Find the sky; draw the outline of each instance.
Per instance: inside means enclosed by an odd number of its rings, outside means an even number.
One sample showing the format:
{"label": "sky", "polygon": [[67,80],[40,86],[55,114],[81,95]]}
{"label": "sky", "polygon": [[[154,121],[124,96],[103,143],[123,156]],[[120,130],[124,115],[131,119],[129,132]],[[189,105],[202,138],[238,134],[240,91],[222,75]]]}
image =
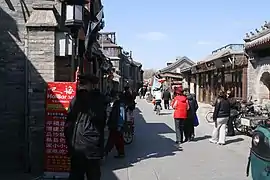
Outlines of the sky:
{"label": "sky", "polygon": [[122,46],[125,51],[132,51],[134,60],[142,63],[144,69],[152,68],[157,69],[165,67],[167,62],[174,62],[177,56],[186,56],[196,62],[201,60],[212,52],[212,51],[228,44],[244,44],[243,39],[246,33],[251,31],[254,32],[256,28],[260,30],[265,21],[270,20],[270,13],[269,9],[270,1],[266,0],[249,1],[243,0],[228,0],[224,1],[210,0],[188,0],[184,1],[180,0],[103,0],[104,9],[105,27],[103,31],[116,32],[116,40],[118,45]]}

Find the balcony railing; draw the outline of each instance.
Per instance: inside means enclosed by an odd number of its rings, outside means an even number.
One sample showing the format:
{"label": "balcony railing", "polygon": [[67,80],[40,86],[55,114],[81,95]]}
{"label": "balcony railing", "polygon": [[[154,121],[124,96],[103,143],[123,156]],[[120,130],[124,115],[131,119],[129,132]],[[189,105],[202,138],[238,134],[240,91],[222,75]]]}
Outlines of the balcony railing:
{"label": "balcony railing", "polygon": [[212,51],[212,54],[214,54],[218,52],[226,50],[230,50],[238,52],[244,51],[244,44],[229,44],[216,50]]}

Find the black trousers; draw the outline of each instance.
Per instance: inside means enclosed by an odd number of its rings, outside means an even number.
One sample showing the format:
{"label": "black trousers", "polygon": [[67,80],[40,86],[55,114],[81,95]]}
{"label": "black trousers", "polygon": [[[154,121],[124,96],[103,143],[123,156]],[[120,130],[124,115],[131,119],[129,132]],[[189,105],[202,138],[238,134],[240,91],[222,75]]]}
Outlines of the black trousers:
{"label": "black trousers", "polygon": [[185,119],[180,119],[176,118],[175,121],[175,125],[176,139],[176,143],[183,143],[184,137],[184,127]]}
{"label": "black trousers", "polygon": [[84,180],[84,177],[86,174],[87,180],[99,180],[101,179],[100,160],[98,159],[87,159],[83,153],[74,153],[72,157],[71,158],[71,167],[70,171],[69,180]]}
{"label": "black trousers", "polygon": [[164,107],[165,109],[169,109],[169,100],[164,100]]}
{"label": "black trousers", "polygon": [[191,140],[191,139],[194,135],[194,126],[193,121],[194,121],[193,117],[189,117],[185,120],[184,125],[184,132],[186,140]]}
{"label": "black trousers", "polygon": [[233,122],[235,117],[229,117],[229,119],[227,123],[228,132],[227,133],[228,136],[234,136],[235,134],[235,132]]}

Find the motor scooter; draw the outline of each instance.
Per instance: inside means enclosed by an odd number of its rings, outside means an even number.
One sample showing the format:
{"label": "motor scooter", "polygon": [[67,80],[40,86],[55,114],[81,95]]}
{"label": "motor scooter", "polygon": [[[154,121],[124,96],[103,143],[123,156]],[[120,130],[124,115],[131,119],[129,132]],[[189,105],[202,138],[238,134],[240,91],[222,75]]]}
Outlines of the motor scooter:
{"label": "motor scooter", "polygon": [[236,122],[238,122],[238,125],[236,126],[235,127],[238,132],[251,136],[259,124],[260,124],[270,118],[262,116],[252,116],[246,115],[242,113],[238,118]]}

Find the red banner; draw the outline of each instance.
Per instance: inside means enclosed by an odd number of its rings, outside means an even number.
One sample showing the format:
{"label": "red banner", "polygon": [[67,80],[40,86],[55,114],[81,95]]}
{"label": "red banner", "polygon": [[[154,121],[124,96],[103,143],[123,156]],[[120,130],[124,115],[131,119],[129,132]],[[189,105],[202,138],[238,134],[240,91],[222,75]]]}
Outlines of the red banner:
{"label": "red banner", "polygon": [[45,171],[54,172],[68,172],[70,165],[70,161],[67,155],[67,147],[65,141],[64,132],[64,128],[65,120],[67,116],[67,112],[71,99],[75,96],[76,90],[76,82],[49,82],[46,93],[45,128]]}

